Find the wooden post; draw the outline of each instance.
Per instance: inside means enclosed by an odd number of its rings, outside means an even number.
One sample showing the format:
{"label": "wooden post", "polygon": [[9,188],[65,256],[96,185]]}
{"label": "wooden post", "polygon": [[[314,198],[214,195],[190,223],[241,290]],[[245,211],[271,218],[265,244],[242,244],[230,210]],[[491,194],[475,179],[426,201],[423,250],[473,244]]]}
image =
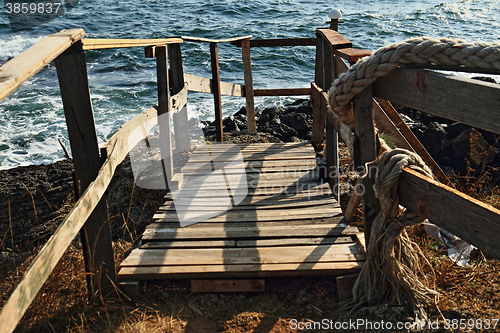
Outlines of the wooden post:
{"label": "wooden post", "polygon": [[[101,164],[88,82],[85,51],[82,50],[82,43],[78,42],[58,57],[55,61],[63,105],[74,163],[77,197],[81,195],[98,174]],[[116,274],[114,264],[114,255],[112,245],[112,239],[105,198],[103,197],[80,231],[89,291],[89,296],[93,296],[98,292],[100,296],[115,294]]]}
{"label": "wooden post", "polygon": [[366,244],[368,244],[373,221],[380,209],[380,204],[374,193],[373,187],[375,180],[376,167],[366,164],[374,161],[378,157],[377,144],[373,116],[373,94],[372,85],[369,85],[361,92],[354,97],[353,103],[355,126],[355,132],[358,142],[358,156],[354,158],[357,163],[357,167],[362,167],[367,166],[360,176],[368,175],[363,181],[364,189],[364,193],[362,197],[363,215],[364,229]]}
{"label": "wooden post", "polygon": [[[184,78],[181,49],[181,45],[177,43],[168,45],[168,54],[170,66],[169,70],[170,78],[169,76],[170,81],[171,95],[174,95],[180,92],[184,87]],[[176,152],[181,152],[191,150],[188,116],[187,111],[187,103],[178,111],[173,114],[173,118],[175,137],[175,148]]]}
{"label": "wooden post", "polygon": [[169,74],[167,56],[167,46],[157,46],[155,50],[156,52],[157,74],[158,98],[158,122],[160,130],[160,144],[162,164],[165,179],[164,179],[166,188],[169,188],[169,182],[172,178],[173,174],[172,144],[171,139],[171,105],[169,89]]}
{"label": "wooden post", "polygon": [[[212,73],[212,88],[214,99],[215,116],[216,136],[216,141],[221,142],[223,141],[223,133],[222,114],[221,95],[220,78],[218,56],[217,47],[217,43],[211,41],[210,46],[211,61]],[[246,84],[246,78],[245,81]]]}
{"label": "wooden post", "polygon": [[[339,178],[338,137],[338,133],[330,122],[326,122],[326,150],[325,148],[328,174],[328,180],[332,191],[337,200],[340,200],[339,191]],[[330,43],[326,39],[322,38],[323,42],[323,76],[325,91],[329,90],[335,78],[335,66],[332,47]]]}
{"label": "wooden post", "polygon": [[255,116],[254,93],[253,89],[252,68],[251,64],[250,43],[250,39],[246,39],[241,41],[242,51],[242,56],[244,73],[245,91],[246,103],[246,107],[248,127],[248,131],[253,133],[257,132],[256,121]]}
{"label": "wooden post", "polygon": [[[313,105],[313,120],[312,139],[315,150],[319,150],[322,145],[324,141],[325,123],[325,116],[321,113],[319,100],[318,103],[314,102]],[[316,53],[315,76],[315,81],[318,86],[323,89],[324,88],[323,69],[323,40],[322,35],[316,32]],[[314,97],[311,95],[312,99]]]}

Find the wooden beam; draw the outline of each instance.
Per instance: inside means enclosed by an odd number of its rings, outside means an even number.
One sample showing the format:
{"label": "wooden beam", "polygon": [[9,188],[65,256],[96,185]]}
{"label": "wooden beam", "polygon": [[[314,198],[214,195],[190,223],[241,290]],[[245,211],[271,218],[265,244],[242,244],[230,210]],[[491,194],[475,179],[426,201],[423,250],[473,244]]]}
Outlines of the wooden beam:
{"label": "wooden beam", "polygon": [[171,105],[169,97],[170,95],[170,90],[169,73],[167,55],[167,46],[158,46],[156,49],[157,77],[158,95],[158,122],[160,130],[160,141],[161,159],[164,176],[165,188],[169,188],[169,181],[171,181],[173,174],[173,167],[171,131]]}
{"label": "wooden beam", "polygon": [[180,44],[171,44],[167,46],[168,51],[169,63],[170,67],[169,70],[172,107],[175,138],[175,152],[182,152],[191,150],[188,116],[187,111],[187,88],[184,81],[184,76],[182,59],[181,46]]}
{"label": "wooden beam", "polygon": [[[75,47],[81,47],[81,43],[77,41],[73,50],[64,52],[55,61],[70,143],[71,147],[76,180],[77,198],[83,193],[96,177],[101,167],[101,163],[88,82],[85,51],[76,49]],[[80,232],[84,255],[88,286],[90,295],[98,292],[102,295],[106,295],[115,291],[116,277],[110,225],[108,220],[107,205],[103,197]]]}
{"label": "wooden beam", "polygon": [[316,29],[316,32],[320,34],[329,45],[331,45],[332,49],[341,49],[348,48],[352,47],[352,43],[344,37],[339,33],[337,31],[326,28],[327,29]]}
{"label": "wooden beam", "polygon": [[246,105],[247,121],[248,125],[248,131],[255,133],[257,132],[256,120],[255,116],[254,93],[253,87],[252,68],[251,61],[250,44],[250,40],[242,40],[242,54],[244,74],[245,89]]}
{"label": "wooden beam", "polygon": [[[184,79],[189,90],[190,91],[200,92],[207,93],[213,93],[212,86],[212,79],[197,76],[185,73],[184,75]],[[221,91],[221,95],[239,97],[245,97],[245,87],[241,85],[223,82],[220,82]]]}
{"label": "wooden beam", "polygon": [[408,127],[401,118],[390,102],[380,98],[376,98],[376,100],[380,105],[383,109],[387,115],[401,132],[404,137],[408,140],[409,144],[413,147],[415,152],[419,155],[430,168],[439,181],[449,186],[453,186],[452,184],[438,165],[409,128]]}
{"label": "wooden beam", "polygon": [[351,64],[355,63],[360,59],[371,55],[372,53],[371,51],[367,50],[348,48],[344,48],[336,51],[336,55],[346,60]]}
{"label": "wooden beam", "polygon": [[[301,46],[316,46],[316,38],[276,38],[274,39],[252,39],[250,42],[250,47],[280,47]],[[237,41],[235,42],[231,42],[231,44],[241,48],[241,41]]]}
{"label": "wooden beam", "polygon": [[288,89],[254,89],[254,96],[295,96],[310,95],[311,91],[310,88],[290,88]]}
{"label": "wooden beam", "polygon": [[174,44],[178,44],[184,41],[180,38],[168,38],[164,39],[82,39],[83,49],[86,50],[110,49],[119,48],[142,47],[161,45]]}
{"label": "wooden beam", "polygon": [[412,152],[415,152],[414,148],[411,145],[384,111],[384,110],[374,97],[373,101],[374,117],[375,124],[378,130],[382,133],[386,134],[390,136],[396,140],[396,147],[406,149]]}
{"label": "wooden beam", "polygon": [[253,35],[246,35],[248,36],[243,36],[239,37],[224,39],[213,39],[198,37],[182,36],[182,39],[185,41],[195,42],[214,43],[229,42],[233,42],[251,39]]}
{"label": "wooden beam", "polygon": [[500,85],[453,75],[446,75],[424,70],[398,69],[385,76],[380,78],[374,82],[374,96],[379,97],[429,113],[459,122],[495,133],[500,134],[500,112],[495,112],[498,108],[500,97]]}
{"label": "wooden beam", "polygon": [[311,93],[311,98],[313,110],[313,116],[312,137],[313,145],[315,148],[315,150],[319,150],[319,146],[318,148],[317,145],[322,145],[324,141],[325,122],[326,116],[321,111],[321,99],[322,97],[319,89],[314,82],[312,82]]}
{"label": "wooden beam", "polygon": [[332,112],[329,111],[327,107],[328,103],[328,97],[327,93],[322,90],[315,82],[312,82],[311,87],[312,91],[312,95],[319,96],[320,100],[320,110],[322,114],[326,117],[327,121],[331,123],[335,128],[339,132],[342,139],[346,144],[348,148],[350,155],[354,160],[355,153],[354,155],[356,137],[349,127],[340,121],[338,117]]}
{"label": "wooden beam", "polygon": [[374,193],[373,186],[375,182],[375,172],[372,171],[368,163],[375,161],[378,155],[377,146],[377,142],[373,118],[373,97],[371,84],[354,97],[353,104],[355,124],[355,132],[358,142],[359,155],[354,157],[356,167],[363,167],[363,170],[359,176],[366,176],[363,181],[364,189],[365,190],[362,196],[363,216],[365,238],[368,245],[372,223],[380,209],[380,204]]}
{"label": "wooden beam", "polygon": [[235,279],[227,280],[213,279],[211,280],[191,280],[191,292],[195,293],[224,292],[265,292],[265,279]]}
{"label": "wooden beam", "polygon": [[423,218],[427,218],[433,223],[474,245],[489,255],[500,258],[500,248],[497,243],[500,238],[500,211],[465,194],[431,179],[406,167],[399,179],[398,192],[401,205]]}
{"label": "wooden beam", "polygon": [[361,201],[361,193],[359,190],[363,183],[360,177],[356,181],[353,194],[352,194],[348,204],[344,213],[345,222],[349,224],[350,223],[352,222],[352,219],[356,212],[357,208],[358,208]]}
{"label": "wooden beam", "polygon": [[23,83],[56,58],[73,44],[81,39],[84,35],[84,29],[73,29],[69,30],[63,30],[60,32],[46,37],[0,67],[0,102],[8,96],[14,91]]}
{"label": "wooden beam", "polygon": [[217,43],[213,42],[210,45],[210,50],[212,73],[212,90],[214,98],[215,119],[216,133],[216,142],[223,142],[223,134],[222,111],[221,95],[220,78],[219,67],[217,47]]}

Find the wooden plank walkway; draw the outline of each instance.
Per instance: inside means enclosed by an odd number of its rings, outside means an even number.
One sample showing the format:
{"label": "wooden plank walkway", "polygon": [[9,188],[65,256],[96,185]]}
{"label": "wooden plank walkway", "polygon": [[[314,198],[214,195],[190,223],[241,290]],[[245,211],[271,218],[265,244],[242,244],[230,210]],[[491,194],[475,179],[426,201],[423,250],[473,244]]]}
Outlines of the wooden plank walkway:
{"label": "wooden plank walkway", "polygon": [[235,145],[215,144],[197,147],[181,171],[184,180],[180,190],[167,194],[165,203],[154,216],[152,224],[145,230],[140,245],[121,263],[118,275],[120,280],[189,279],[258,277],[277,276],[334,275],[359,272],[365,259],[364,241],[358,229],[341,222],[342,212],[327,183],[318,179],[315,152],[309,143],[256,143]]}

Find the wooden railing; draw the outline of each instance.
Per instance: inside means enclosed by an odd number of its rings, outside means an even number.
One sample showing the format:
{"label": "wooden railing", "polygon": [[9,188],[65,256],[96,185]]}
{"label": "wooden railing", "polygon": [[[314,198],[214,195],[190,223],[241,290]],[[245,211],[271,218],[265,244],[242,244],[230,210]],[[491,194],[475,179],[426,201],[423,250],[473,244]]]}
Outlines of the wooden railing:
{"label": "wooden railing", "polygon": [[[249,130],[256,131],[254,103],[254,96],[310,95],[310,88],[253,90],[250,51],[250,47],[314,45],[316,39],[283,39],[250,41],[251,36],[220,40],[188,37],[159,39],[83,39],[84,33],[83,29],[72,29],[48,36],[5,64],[0,69],[0,102],[51,61],[55,61],[72,152],[78,201],[53,235],[39,252],[34,261],[0,312],[0,327],[3,332],[12,332],[58,262],[76,235],[80,232],[83,247],[89,294],[112,295],[116,293],[117,284],[110,230],[104,195],[116,168],[136,144],[145,137],[153,127],[159,125],[162,157],[164,172],[171,187],[176,184],[171,158],[163,158],[172,155],[170,117],[172,117],[176,136],[176,149],[184,150],[191,149],[186,105],[188,91],[204,92],[213,94],[217,123],[217,139],[222,142],[222,124],[221,95],[237,96],[246,98]],[[144,47],[146,58],[156,58],[158,91],[158,105],[140,114],[122,126],[102,148],[98,147],[87,75],[85,50]],[[197,42],[207,42],[211,44],[212,80],[184,73],[180,45],[184,41]],[[245,85],[225,83],[220,81],[217,51],[217,43],[232,42],[241,47],[244,71]],[[142,131],[133,131],[142,127]]]}
{"label": "wooden railing", "polygon": [[[398,188],[401,205],[476,246],[489,255],[500,258],[500,249],[497,245],[500,238],[500,211],[454,189],[439,167],[406,126],[392,106],[390,101],[495,133],[500,135],[500,89],[497,85],[454,75],[445,75],[427,70],[407,69],[398,69],[386,76],[378,79],[370,86],[355,97],[353,101],[355,124],[354,133],[327,108],[328,103],[327,90],[335,77],[348,70],[348,65],[363,56],[370,55],[369,51],[351,49],[340,34],[332,30],[318,29],[316,80],[312,85],[311,95],[314,110],[313,129],[313,144],[320,145],[326,140],[326,149],[328,170],[332,171],[335,178],[338,169],[337,146],[337,131],[348,147],[356,167],[370,166],[377,156],[379,144],[375,131],[375,127],[394,136],[400,147],[417,152],[431,168],[440,182],[435,181],[407,168],[402,173]],[[375,174],[370,172],[363,182],[365,191],[362,198],[365,236],[368,243],[371,224],[380,208],[372,187]],[[359,204],[359,196],[353,195],[345,213],[348,221]],[[326,123],[326,139],[322,136]],[[334,178],[332,186],[339,182]]]}

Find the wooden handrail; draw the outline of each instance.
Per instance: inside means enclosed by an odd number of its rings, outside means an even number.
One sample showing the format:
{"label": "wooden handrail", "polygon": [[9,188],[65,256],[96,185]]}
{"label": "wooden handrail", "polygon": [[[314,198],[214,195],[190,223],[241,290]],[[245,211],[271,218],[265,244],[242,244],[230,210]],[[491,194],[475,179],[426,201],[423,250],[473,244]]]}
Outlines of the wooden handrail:
{"label": "wooden handrail", "polygon": [[153,46],[158,45],[177,44],[183,42],[183,38],[167,38],[163,39],[82,39],[83,50],[89,50],[108,49],[119,48],[142,47]]}
{"label": "wooden handrail", "polygon": [[0,67],[0,102],[8,96],[21,85],[49,63],[58,57],[62,53],[72,45],[84,37],[84,29],[72,29],[70,30],[62,30],[61,32],[47,36],[23,52]]}
{"label": "wooden handrail", "polygon": [[[316,38],[276,38],[274,39],[254,39],[250,40],[250,47],[280,47],[301,46],[316,46]],[[241,41],[235,41],[230,43],[234,46],[241,47]]]}
{"label": "wooden handrail", "polygon": [[500,87],[496,84],[475,80],[460,76],[452,75],[447,75],[426,70],[398,69],[385,76],[378,79],[374,82],[374,96],[378,97],[432,114],[459,122],[495,133],[500,134],[500,112],[498,112],[500,96]]}
{"label": "wooden handrail", "polygon": [[44,283],[66,250],[87,220],[103,196],[113,176],[115,169],[123,160],[129,152],[131,147],[143,139],[143,131],[135,131],[136,127],[143,126],[146,134],[157,124],[157,111],[154,107],[137,116],[122,126],[112,137],[104,147],[109,153],[97,176],[70,211],[56,231],[43,247],[0,312],[0,326],[3,332],[12,332]]}
{"label": "wooden handrail", "polygon": [[459,191],[431,179],[406,167],[400,177],[398,188],[400,204],[421,217],[425,218],[477,247],[489,255],[500,258],[500,249],[497,244],[500,237],[500,210],[494,208]]}

